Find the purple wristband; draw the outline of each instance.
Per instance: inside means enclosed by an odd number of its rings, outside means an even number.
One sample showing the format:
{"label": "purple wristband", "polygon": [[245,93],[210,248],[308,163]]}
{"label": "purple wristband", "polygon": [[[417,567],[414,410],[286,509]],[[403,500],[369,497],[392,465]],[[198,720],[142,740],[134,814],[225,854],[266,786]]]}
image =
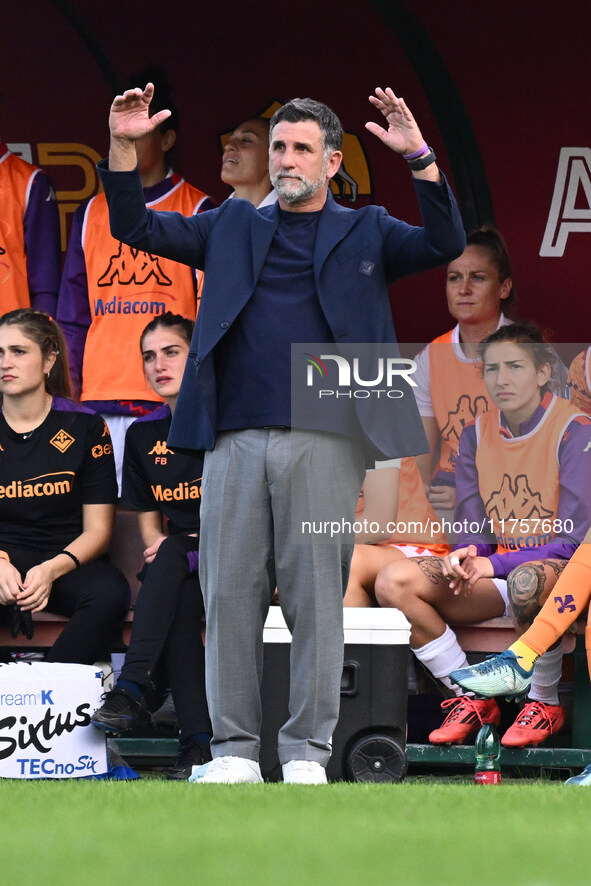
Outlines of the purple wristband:
{"label": "purple wristband", "polygon": [[408,161],[413,160],[418,158],[426,152],[430,150],[426,142],[423,142],[423,145],[419,149],[414,152],[410,154],[402,155],[404,159]]}

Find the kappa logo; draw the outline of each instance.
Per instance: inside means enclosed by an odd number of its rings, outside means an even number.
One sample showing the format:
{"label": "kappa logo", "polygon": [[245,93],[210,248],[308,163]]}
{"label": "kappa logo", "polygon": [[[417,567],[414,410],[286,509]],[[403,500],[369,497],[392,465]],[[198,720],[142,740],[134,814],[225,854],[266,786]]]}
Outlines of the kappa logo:
{"label": "kappa logo", "polygon": [[465,426],[471,423],[479,416],[488,411],[488,403],[487,398],[483,395],[476,397],[473,403],[469,395],[465,394],[459,397],[456,409],[448,414],[448,421],[442,430],[442,438],[454,448],[457,448],[461,434]]}
{"label": "kappa logo", "polygon": [[60,429],[49,442],[51,444],[63,454],[75,442],[75,438],[62,429]]}
{"label": "kappa logo", "polygon": [[543,506],[541,493],[532,491],[525,475],[518,475],[513,483],[509,474],[504,474],[502,484],[498,491],[493,492],[485,506],[487,515],[500,521],[513,518],[518,520],[538,517],[538,519],[549,518],[553,516],[553,511],[548,509]]}
{"label": "kappa logo", "polygon": [[174,454],[174,451],[169,449],[167,445],[166,441],[157,441],[153,448],[148,452],[148,455],[162,456],[170,454]]}
{"label": "kappa logo", "polygon": [[572,612],[576,611],[576,608],[573,595],[568,594],[563,597],[558,596],[554,597],[554,601],[557,605],[558,614],[562,614],[565,612]]}
{"label": "kappa logo", "polygon": [[116,282],[122,285],[129,285],[133,283],[140,285],[145,284],[152,276],[160,286],[172,286],[172,281],[162,270],[158,257],[120,243],[118,253],[111,256],[108,268],[98,280],[97,285],[102,287],[111,286]]}

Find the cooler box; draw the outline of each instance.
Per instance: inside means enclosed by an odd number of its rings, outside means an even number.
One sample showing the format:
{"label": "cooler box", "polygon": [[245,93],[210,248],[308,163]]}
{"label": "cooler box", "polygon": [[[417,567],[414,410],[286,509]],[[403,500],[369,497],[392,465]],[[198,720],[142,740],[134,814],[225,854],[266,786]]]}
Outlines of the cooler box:
{"label": "cooler box", "polygon": [[[384,782],[400,781],[406,773],[406,720],[410,625],[399,610],[371,608],[344,608],[345,651],[341,691],[340,717],[333,737],[333,753],[327,768],[328,779],[333,781]],[[277,732],[288,719],[289,659],[291,636],[279,607],[274,605],[269,612],[264,631],[264,667],[262,689],[263,718],[260,762],[263,778],[278,782],[282,775],[277,753]]]}
{"label": "cooler box", "polygon": [[102,670],[93,666],[73,664],[34,662],[0,664],[0,777],[24,779],[39,778],[75,778],[101,775],[107,772],[106,735],[90,725],[90,716],[100,706],[102,690]]}

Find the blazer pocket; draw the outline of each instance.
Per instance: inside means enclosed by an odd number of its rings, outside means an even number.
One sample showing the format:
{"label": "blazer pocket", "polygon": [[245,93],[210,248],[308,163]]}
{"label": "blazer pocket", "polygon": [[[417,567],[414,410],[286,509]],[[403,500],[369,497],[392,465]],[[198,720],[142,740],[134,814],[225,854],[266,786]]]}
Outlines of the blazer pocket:
{"label": "blazer pocket", "polygon": [[367,241],[360,244],[356,244],[352,249],[343,244],[334,252],[334,257],[339,264],[350,263],[355,263],[356,260],[359,265],[362,259],[366,259],[371,262],[371,247],[369,242]]}

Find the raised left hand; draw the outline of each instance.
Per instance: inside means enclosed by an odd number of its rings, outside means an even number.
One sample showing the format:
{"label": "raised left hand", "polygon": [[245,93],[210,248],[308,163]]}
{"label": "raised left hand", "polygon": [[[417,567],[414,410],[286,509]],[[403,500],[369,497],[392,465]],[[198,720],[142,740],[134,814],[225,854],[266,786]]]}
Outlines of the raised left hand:
{"label": "raised left hand", "polygon": [[375,122],[369,122],[365,124],[366,128],[380,139],[387,146],[396,153],[403,154],[409,154],[419,150],[424,143],[424,140],[418,125],[403,99],[396,96],[391,88],[382,89],[378,87],[375,91],[375,95],[368,96],[370,101],[385,117],[388,124],[387,130]]}

